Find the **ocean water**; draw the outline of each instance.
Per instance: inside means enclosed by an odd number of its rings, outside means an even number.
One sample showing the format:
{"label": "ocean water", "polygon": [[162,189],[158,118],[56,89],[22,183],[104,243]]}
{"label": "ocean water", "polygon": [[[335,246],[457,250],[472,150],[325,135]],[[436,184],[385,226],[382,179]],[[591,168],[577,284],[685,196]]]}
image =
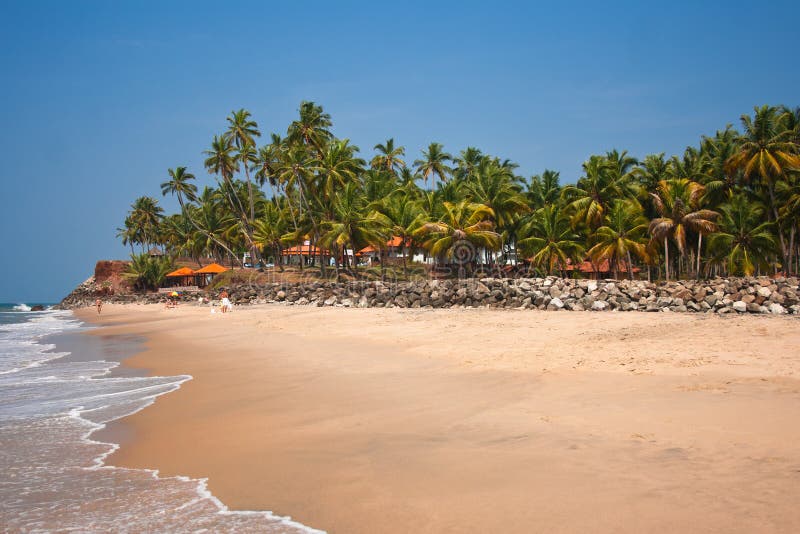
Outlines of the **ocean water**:
{"label": "ocean water", "polygon": [[[113,372],[121,357],[120,346],[131,350],[130,340],[104,339],[101,344],[75,335],[88,328],[67,311],[31,312],[28,306],[16,304],[0,304],[0,532],[253,532],[278,533],[320,532],[267,511],[231,512],[206,489],[206,481],[181,477],[159,477],[156,471],[107,467],[103,461],[118,445],[92,440],[92,434],[109,422],[147,407],[160,395],[176,390],[189,376],[156,377],[130,376]],[[71,352],[59,352],[58,339],[68,339]]]}

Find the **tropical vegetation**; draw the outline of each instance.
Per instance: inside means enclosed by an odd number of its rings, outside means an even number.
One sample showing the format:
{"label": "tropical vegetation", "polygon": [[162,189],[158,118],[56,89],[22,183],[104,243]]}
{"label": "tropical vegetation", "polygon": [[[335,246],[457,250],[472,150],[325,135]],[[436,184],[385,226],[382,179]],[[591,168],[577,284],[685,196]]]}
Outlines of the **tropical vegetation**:
{"label": "tropical vegetation", "polygon": [[168,256],[268,265],[281,269],[293,251],[308,251],[296,263],[321,275],[365,276],[375,272],[359,266],[357,252],[368,247],[379,254],[384,275],[389,242],[398,242],[402,252],[393,266],[398,277],[421,271],[410,255],[434,266],[428,271],[457,273],[465,277],[488,271],[585,276],[587,271],[632,277],[667,278],[796,273],[800,270],[800,108],[764,105],[741,117],[739,130],[729,125],[678,155],[648,154],[639,159],[619,149],[589,156],[574,184],[561,185],[559,173],[550,169],[526,179],[514,163],[472,147],[450,153],[438,142],[429,143],[416,157],[392,138],[374,145],[373,154],[364,156],[349,139],[334,136],[331,116],[318,103],[302,102],[297,116],[284,133],[264,136],[248,110],[232,111],[224,131],[214,136],[204,153],[204,170],[216,179],[216,186],[197,189],[195,173],[180,164],[164,172],[161,195],[176,197],[181,211],[166,215],[155,197],[136,198],[117,235],[130,250],[146,286],[158,278],[160,266],[134,253],[158,247]]}

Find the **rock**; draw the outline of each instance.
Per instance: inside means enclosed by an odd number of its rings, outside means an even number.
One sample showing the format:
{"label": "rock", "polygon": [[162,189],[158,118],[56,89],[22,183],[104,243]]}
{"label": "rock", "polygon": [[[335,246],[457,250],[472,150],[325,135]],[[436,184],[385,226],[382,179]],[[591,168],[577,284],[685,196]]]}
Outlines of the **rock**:
{"label": "rock", "polygon": [[609,306],[608,302],[600,300],[599,300],[592,302],[591,309],[597,311],[602,311],[608,308]]}
{"label": "rock", "polygon": [[31,311],[35,312],[40,311],[44,311],[45,309],[43,305],[34,305],[31,307]]}
{"label": "rock", "polygon": [[564,307],[564,305],[560,298],[556,297],[556,298],[551,299],[548,305],[547,304],[547,309],[560,310]]}
{"label": "rock", "polygon": [[759,286],[756,291],[757,295],[764,298],[768,298],[771,296],[772,292],[769,288],[764,286]]}
{"label": "rock", "polygon": [[781,305],[777,303],[771,303],[768,307],[769,313],[774,314],[784,314],[786,313],[786,309]]}
{"label": "rock", "polygon": [[746,308],[747,312],[752,313],[761,313],[762,311],[762,307],[758,304],[754,302],[746,305]]}
{"label": "rock", "polygon": [[737,312],[742,313],[746,312],[748,304],[743,301],[740,300],[735,302],[731,306],[733,310]]}

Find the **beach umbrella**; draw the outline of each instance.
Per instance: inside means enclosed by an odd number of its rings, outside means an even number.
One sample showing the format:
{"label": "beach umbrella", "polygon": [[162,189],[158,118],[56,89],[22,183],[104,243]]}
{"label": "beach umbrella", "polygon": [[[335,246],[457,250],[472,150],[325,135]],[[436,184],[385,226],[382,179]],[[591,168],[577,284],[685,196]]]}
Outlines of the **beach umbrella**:
{"label": "beach umbrella", "polygon": [[195,271],[187,267],[184,267],[167,274],[166,277],[178,277],[191,276],[195,274]]}
{"label": "beach umbrella", "polygon": [[213,263],[195,271],[194,270],[194,274],[218,274],[227,271],[228,269],[216,263]]}
{"label": "beach umbrella", "polygon": [[172,297],[178,297],[179,295],[179,293],[174,291],[171,294]]}

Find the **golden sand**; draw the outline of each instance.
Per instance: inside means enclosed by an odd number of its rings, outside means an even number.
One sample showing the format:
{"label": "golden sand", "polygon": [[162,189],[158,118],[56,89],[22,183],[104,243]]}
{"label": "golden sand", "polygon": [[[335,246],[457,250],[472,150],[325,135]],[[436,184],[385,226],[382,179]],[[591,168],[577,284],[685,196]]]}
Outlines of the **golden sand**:
{"label": "golden sand", "polygon": [[[119,422],[130,437],[108,461],[111,465],[156,468],[163,474],[208,477],[210,490],[232,509],[267,509],[323,530],[352,533],[499,532],[800,532],[800,321],[786,317],[711,317],[688,314],[600,313],[491,310],[417,310],[255,306],[213,316],[207,307],[184,306],[172,311],[158,306],[108,305],[100,318],[105,331],[146,335],[148,349],[125,363],[157,374],[189,374],[195,377],[178,391],[159,398],[155,405]],[[82,310],[79,317],[97,320],[94,310]]]}

